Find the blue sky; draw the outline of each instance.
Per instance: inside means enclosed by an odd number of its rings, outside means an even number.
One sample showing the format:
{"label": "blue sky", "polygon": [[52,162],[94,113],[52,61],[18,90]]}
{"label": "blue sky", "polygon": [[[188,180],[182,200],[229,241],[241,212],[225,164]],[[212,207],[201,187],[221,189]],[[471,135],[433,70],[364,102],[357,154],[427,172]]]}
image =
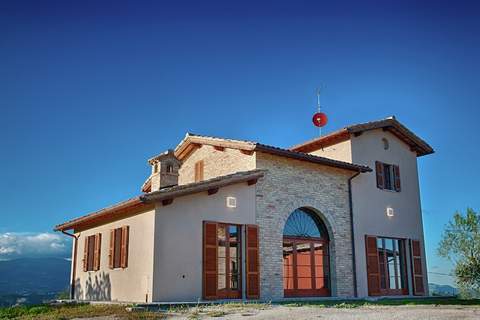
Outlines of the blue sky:
{"label": "blue sky", "polygon": [[[450,265],[434,255],[442,228],[454,211],[480,207],[477,160],[479,156],[478,105],[480,98],[480,11],[475,2],[451,1],[327,1],[203,2],[131,2],[5,1],[0,4],[0,217],[0,244],[16,246],[6,235],[21,237],[50,232],[55,224],[135,195],[149,172],[147,158],[175,145],[188,132],[254,140],[285,147],[314,137],[317,132],[310,123],[315,107],[315,87],[323,85],[322,103],[329,118],[325,133],[346,125],[393,115],[432,145],[437,153],[419,159],[421,191],[428,260],[431,272],[447,273]],[[448,278],[431,274],[430,278],[436,282],[448,282]]]}

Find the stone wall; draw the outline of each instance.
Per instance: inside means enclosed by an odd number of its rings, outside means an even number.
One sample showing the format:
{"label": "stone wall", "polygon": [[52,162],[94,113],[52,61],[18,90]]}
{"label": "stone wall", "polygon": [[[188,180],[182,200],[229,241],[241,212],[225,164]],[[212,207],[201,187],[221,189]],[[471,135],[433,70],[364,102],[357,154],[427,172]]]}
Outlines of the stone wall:
{"label": "stone wall", "polygon": [[269,170],[257,184],[256,199],[256,220],[260,230],[261,299],[283,299],[283,229],[286,221],[291,212],[300,207],[308,207],[319,215],[329,230],[330,242],[331,287],[333,296],[345,297],[354,295],[354,289],[349,201],[348,186],[348,179],[353,173],[349,171],[287,158],[256,152],[256,168]]}
{"label": "stone wall", "polygon": [[182,164],[179,170],[179,183],[180,185],[194,182],[195,163],[200,160],[204,160],[204,178],[205,180],[241,171],[246,171],[255,169],[255,154],[249,155],[243,154],[240,150],[227,148],[222,151],[217,150],[212,146],[204,145],[192,153]]}

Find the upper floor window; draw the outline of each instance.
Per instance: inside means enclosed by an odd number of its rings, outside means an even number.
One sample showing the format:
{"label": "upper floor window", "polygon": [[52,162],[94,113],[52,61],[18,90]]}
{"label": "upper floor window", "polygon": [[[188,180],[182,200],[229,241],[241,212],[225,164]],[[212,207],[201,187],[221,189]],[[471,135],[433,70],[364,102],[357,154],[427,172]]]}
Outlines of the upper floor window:
{"label": "upper floor window", "polygon": [[382,141],[384,150],[388,150],[389,148],[389,143],[388,139],[384,138],[382,138]]}
{"label": "upper floor window", "polygon": [[155,163],[153,167],[153,173],[157,173],[158,171],[158,163]]}
{"label": "upper floor window", "polygon": [[109,262],[109,266],[111,269],[118,268],[126,268],[128,265],[128,255],[129,233],[129,226],[124,226],[119,228],[113,229],[110,232],[110,243]]}
{"label": "upper floor window", "polygon": [[376,175],[377,187],[380,189],[390,190],[398,192],[401,190],[400,173],[399,166],[397,165],[388,164],[376,161]]}
{"label": "upper floor window", "polygon": [[173,166],[171,164],[167,164],[166,167],[166,172],[168,173],[172,173],[173,171]]}
{"label": "upper floor window", "polygon": [[204,178],[204,164],[203,160],[202,160],[195,162],[195,176],[194,174],[195,182],[197,182],[202,181]]}

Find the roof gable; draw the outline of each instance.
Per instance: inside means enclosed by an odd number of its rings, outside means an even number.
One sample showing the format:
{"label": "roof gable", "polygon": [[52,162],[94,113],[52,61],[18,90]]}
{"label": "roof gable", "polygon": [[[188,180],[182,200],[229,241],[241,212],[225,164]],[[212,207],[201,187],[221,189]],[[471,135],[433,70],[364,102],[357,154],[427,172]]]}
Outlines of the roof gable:
{"label": "roof gable", "polygon": [[332,133],[291,147],[290,150],[300,152],[310,152],[339,143],[340,142],[350,139],[352,134],[356,137],[366,131],[378,129],[382,129],[391,133],[408,145],[413,152],[416,152],[417,156],[421,156],[430,154],[434,152],[433,148],[393,117],[390,117],[385,119],[348,126]]}

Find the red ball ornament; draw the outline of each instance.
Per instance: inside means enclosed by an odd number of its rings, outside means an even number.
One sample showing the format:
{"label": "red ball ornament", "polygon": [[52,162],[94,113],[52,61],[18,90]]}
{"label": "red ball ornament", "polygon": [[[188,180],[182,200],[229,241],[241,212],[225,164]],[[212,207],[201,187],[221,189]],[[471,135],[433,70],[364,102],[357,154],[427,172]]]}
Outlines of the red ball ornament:
{"label": "red ball ornament", "polygon": [[322,127],[326,125],[328,120],[326,114],[322,112],[319,112],[314,114],[312,120],[313,124],[317,127]]}

